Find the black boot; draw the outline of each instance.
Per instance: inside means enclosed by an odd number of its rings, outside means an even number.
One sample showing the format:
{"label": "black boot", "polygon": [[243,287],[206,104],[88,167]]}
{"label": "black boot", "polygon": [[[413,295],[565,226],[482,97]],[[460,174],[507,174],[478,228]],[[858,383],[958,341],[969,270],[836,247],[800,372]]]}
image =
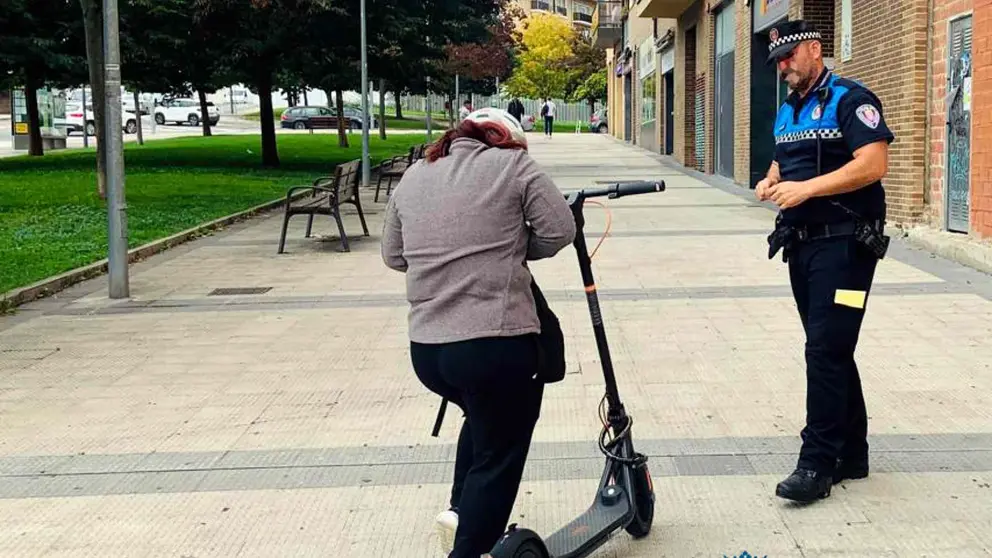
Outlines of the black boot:
{"label": "black boot", "polygon": [[833,474],[833,483],[836,484],[845,479],[862,479],[867,477],[869,472],[869,464],[867,458],[862,459],[850,460],[839,459]]}
{"label": "black boot", "polygon": [[825,498],[829,496],[832,484],[832,476],[819,473],[809,469],[798,468],[787,478],[778,484],[776,488],[776,496],[800,502],[811,502],[821,498]]}

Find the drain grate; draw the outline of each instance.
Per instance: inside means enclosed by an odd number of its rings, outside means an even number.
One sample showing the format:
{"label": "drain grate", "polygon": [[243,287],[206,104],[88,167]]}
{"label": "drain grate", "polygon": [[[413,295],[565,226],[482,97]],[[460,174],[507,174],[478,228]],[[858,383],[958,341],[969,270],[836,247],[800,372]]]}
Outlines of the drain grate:
{"label": "drain grate", "polygon": [[273,287],[230,287],[228,288],[218,288],[208,293],[208,296],[226,296],[249,295],[263,294],[271,290]]}

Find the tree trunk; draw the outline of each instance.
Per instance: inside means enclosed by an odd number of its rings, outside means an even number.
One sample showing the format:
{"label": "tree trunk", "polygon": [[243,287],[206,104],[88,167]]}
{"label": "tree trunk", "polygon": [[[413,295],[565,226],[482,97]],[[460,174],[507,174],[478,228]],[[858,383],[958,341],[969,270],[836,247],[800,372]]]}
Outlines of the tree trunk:
{"label": "tree trunk", "polygon": [[206,93],[199,86],[197,88],[200,106],[202,128],[204,137],[208,137],[212,136],[211,127],[209,121],[209,113],[207,104]]}
{"label": "tree trunk", "polygon": [[307,106],[309,105],[308,96],[308,91],[306,87],[304,87],[303,90],[303,95],[304,105]]}
{"label": "tree trunk", "polygon": [[402,100],[401,94],[398,87],[394,93],[395,107],[395,115],[397,119],[404,119],[403,115],[401,103],[401,98]]}
{"label": "tree trunk", "polygon": [[349,144],[346,131],[346,120],[343,113],[344,106],[343,99],[343,92],[338,88],[335,92],[336,113],[338,116],[337,120],[339,143],[339,147],[348,148]]}
{"label": "tree trunk", "polygon": [[41,125],[37,95],[37,83],[34,77],[30,73],[27,77],[25,85],[25,96],[27,105],[28,117],[29,143],[29,155],[34,156],[40,156],[44,155],[44,151],[40,126]]}
{"label": "tree trunk", "polygon": [[387,139],[386,130],[385,95],[385,80],[380,78],[379,83],[379,134],[381,139],[385,140]]}
{"label": "tree trunk", "polygon": [[137,128],[136,129],[138,144],[140,145],[144,145],[143,137],[142,118],[141,107],[140,103],[139,92],[135,89],[134,94],[136,121]]}
{"label": "tree trunk", "polygon": [[277,148],[272,100],[272,74],[264,71],[257,76],[257,87],[260,103],[261,135],[263,167],[278,167],[280,163]]}
{"label": "tree trunk", "polygon": [[98,0],[80,0],[83,14],[86,45],[86,52],[90,82],[92,93],[94,122],[96,127],[98,193],[101,199],[106,199],[106,153],[104,148],[105,144],[106,132],[104,128],[104,101],[106,97],[105,86],[102,11],[102,3]]}
{"label": "tree trunk", "polygon": [[456,99],[450,94],[447,95],[449,108],[448,112],[449,120],[449,128],[455,128],[455,122],[456,124],[455,115],[455,103]]}

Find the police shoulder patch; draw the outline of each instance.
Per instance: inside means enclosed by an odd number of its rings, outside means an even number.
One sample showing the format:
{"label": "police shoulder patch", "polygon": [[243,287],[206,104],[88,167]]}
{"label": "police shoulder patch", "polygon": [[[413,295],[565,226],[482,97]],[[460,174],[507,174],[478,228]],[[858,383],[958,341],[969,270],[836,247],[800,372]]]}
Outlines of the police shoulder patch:
{"label": "police shoulder patch", "polygon": [[858,119],[864,124],[870,128],[873,129],[877,128],[881,118],[878,109],[871,104],[866,103],[861,105],[856,109],[855,113]]}

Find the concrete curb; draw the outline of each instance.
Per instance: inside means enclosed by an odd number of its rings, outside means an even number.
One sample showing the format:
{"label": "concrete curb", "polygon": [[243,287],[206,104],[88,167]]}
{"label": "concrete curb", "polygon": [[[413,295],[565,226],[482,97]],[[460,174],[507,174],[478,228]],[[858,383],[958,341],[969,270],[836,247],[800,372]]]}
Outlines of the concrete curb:
{"label": "concrete curb", "polygon": [[988,274],[992,274],[992,243],[979,241],[973,238],[958,234],[918,226],[899,229],[904,235],[904,240],[908,243],[937,255]]}
{"label": "concrete curb", "polygon": [[[35,283],[0,294],[0,313],[31,301],[50,296],[71,286],[106,273],[109,260],[104,259],[97,262],[54,276],[39,281]],[[287,199],[283,197],[197,226],[178,233],[129,250],[128,255],[128,262],[133,263],[147,258],[174,246],[187,242],[230,224],[245,220],[263,212],[282,207]],[[306,191],[293,196],[292,201],[309,194]]]}

